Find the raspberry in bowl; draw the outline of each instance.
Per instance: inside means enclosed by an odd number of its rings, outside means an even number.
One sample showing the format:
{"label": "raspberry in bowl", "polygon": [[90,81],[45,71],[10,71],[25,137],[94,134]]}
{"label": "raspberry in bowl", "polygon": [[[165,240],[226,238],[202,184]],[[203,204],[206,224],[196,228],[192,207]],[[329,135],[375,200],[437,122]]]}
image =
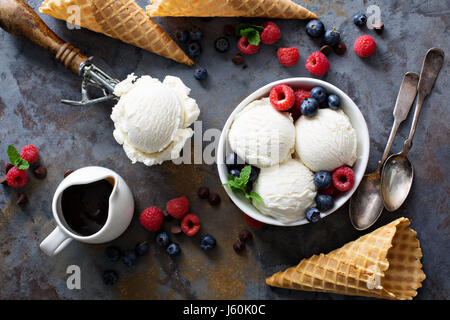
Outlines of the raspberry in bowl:
{"label": "raspberry in bowl", "polygon": [[[341,90],[327,82],[310,78],[293,78],[273,82],[259,89],[242,101],[228,118],[220,137],[217,160],[220,179],[232,201],[248,216],[262,223],[279,226],[295,226],[317,221],[318,214],[322,218],[334,212],[350,199],[360,182],[366,169],[369,153],[369,136],[366,123],[356,104]],[[282,92],[280,85],[289,86],[299,98],[289,110],[271,103],[271,91]],[[241,162],[226,164],[226,158],[233,155]],[[242,177],[248,178],[248,183],[242,186]],[[281,94],[279,99],[283,104],[285,95]],[[275,137],[271,131],[279,132]],[[243,145],[241,141],[247,141],[248,145]]]}

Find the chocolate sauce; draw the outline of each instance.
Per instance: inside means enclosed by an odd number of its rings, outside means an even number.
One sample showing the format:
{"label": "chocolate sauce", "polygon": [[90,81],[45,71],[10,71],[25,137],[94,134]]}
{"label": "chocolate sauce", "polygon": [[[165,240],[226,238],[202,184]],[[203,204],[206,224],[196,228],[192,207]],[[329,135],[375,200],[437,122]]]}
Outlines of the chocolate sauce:
{"label": "chocolate sauce", "polygon": [[69,228],[75,232],[83,236],[89,236],[99,231],[105,224],[107,220],[109,208],[109,199],[113,190],[113,186],[106,179],[88,184],[72,186],[63,191],[61,202],[63,216]]}

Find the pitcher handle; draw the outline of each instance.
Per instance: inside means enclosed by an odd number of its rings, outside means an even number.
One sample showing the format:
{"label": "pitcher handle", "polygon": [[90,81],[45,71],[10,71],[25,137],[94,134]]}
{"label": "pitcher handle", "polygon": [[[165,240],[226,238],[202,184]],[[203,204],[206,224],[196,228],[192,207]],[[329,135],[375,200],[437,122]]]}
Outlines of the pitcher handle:
{"label": "pitcher handle", "polygon": [[62,231],[59,227],[56,227],[49,236],[48,236],[41,242],[40,247],[43,252],[49,256],[54,256],[56,255],[69,244],[72,240],[69,236]]}

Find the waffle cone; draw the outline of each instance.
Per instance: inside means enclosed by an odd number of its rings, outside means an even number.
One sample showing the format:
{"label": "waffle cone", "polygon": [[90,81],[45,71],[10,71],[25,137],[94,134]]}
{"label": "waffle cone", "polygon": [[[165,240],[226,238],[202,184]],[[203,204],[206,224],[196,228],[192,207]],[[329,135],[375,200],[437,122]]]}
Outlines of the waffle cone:
{"label": "waffle cone", "polygon": [[303,260],[296,266],[275,274],[266,279],[266,283],[271,286],[290,289],[309,291],[329,292],[341,294],[399,300],[410,300],[417,295],[417,289],[421,287],[421,283],[426,277],[422,269],[420,261],[422,254],[416,232],[409,227],[410,223],[407,218],[400,218],[342,247],[327,254],[314,255],[310,258]]}
{"label": "waffle cone", "polygon": [[98,32],[157,54],[188,65],[193,65],[193,62],[159,25],[146,15],[142,8],[134,0],[45,0],[39,9],[40,12],[77,25],[76,21],[71,21],[73,13],[70,6],[76,6],[80,11],[80,15],[79,26]]}
{"label": "waffle cone", "polygon": [[219,1],[215,0],[151,0],[151,5],[147,6],[147,12],[151,17],[162,16],[178,16],[209,17],[214,16],[221,17],[258,17],[288,19],[315,19],[317,16],[305,8],[289,0],[223,0]]}

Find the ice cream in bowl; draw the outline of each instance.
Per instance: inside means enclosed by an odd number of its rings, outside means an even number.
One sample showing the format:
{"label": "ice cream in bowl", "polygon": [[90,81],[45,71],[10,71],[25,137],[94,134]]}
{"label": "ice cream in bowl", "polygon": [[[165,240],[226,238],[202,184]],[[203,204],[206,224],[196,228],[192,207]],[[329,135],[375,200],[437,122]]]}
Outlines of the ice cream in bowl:
{"label": "ice cream in bowl", "polygon": [[291,78],[271,83],[257,90],[241,102],[232,113],[226,122],[220,137],[217,155],[217,163],[220,179],[232,201],[246,214],[252,218],[267,224],[282,226],[295,226],[315,222],[339,209],[351,196],[358,186],[365,172],[369,155],[369,134],[365,120],[358,107],[342,90],[327,82],[311,78]]}

